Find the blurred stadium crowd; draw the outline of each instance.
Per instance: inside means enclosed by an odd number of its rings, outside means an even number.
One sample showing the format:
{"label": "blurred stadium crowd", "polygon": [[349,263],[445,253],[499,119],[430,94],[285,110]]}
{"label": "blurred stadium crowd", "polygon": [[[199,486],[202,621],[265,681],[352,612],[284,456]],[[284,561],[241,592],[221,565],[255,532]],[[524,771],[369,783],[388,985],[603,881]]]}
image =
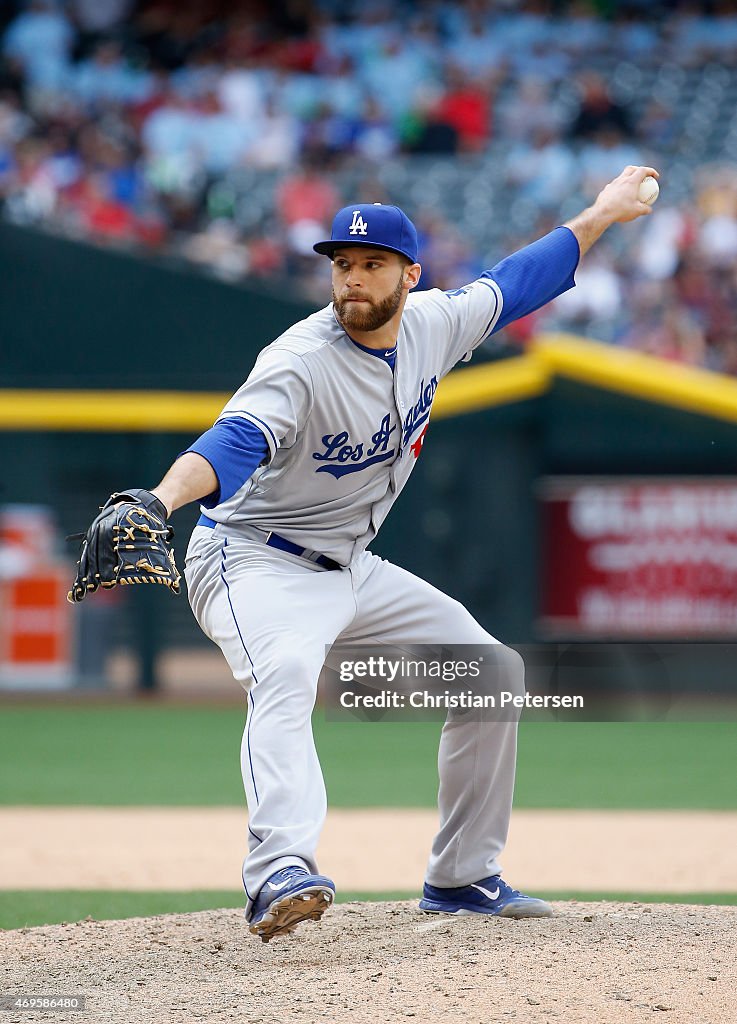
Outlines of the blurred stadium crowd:
{"label": "blurred stadium crowd", "polygon": [[230,280],[273,279],[322,305],[327,295],[328,264],[310,250],[339,206],[354,199],[399,203],[415,218],[422,236],[423,287],[455,287],[582,208],[627,163],[653,164],[662,170],[662,195],[653,216],[608,234],[578,273],[579,288],[510,329],[511,341],[524,343],[540,327],[569,330],[737,375],[737,2],[571,2],[496,0],[405,2],[374,0],[39,0],[6,2],[0,6],[0,201],[5,220],[190,260]]}

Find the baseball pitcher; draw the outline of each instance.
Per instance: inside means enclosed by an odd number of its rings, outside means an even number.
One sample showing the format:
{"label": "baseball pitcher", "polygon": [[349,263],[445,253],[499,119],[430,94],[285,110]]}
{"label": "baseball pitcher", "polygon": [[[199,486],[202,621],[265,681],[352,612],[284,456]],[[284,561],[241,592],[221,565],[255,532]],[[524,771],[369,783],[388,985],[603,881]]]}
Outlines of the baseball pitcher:
{"label": "baseball pitcher", "polygon": [[[184,572],[190,603],[203,632],[220,647],[234,675],[247,691],[248,713],[241,749],[241,768],[249,811],[248,846],[243,872],[249,930],[266,941],[292,931],[303,920],[318,920],[334,899],[335,883],[319,871],[314,855],[326,812],[326,793],[310,724],[318,680],[328,649],[337,642],[495,645],[504,690],[524,694],[524,665],[518,654],[500,644],[463,606],[412,574],[372,554],[369,547],[421,454],[438,382],[460,361],[466,360],[486,337],[573,287],[578,260],[610,225],[652,213],[637,191],[653,168],[629,166],[602,191],[591,207],[458,290],[412,293],[421,275],[415,227],[397,206],[354,204],[336,213],[330,238],[313,247],[332,261],[332,302],[268,344],[213,426],[183,453],[152,492],[136,489],[113,495],[86,534],[70,599],[78,601],[99,587],[152,581],[178,591],[179,575],[171,552],[168,516],[187,502],[198,501],[202,512],[187,549]],[[546,917],[553,913],[547,902],[515,891],[501,876],[499,859],[507,837],[514,787],[517,722],[449,716],[442,730],[439,753],[439,828],[430,853],[420,908],[432,913]]]}

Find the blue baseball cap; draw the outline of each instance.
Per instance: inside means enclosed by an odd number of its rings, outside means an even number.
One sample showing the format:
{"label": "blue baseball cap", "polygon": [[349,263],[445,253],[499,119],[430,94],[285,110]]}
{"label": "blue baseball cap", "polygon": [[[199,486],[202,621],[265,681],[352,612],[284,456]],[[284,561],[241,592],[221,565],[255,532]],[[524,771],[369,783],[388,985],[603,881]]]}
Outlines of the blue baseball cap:
{"label": "blue baseball cap", "polygon": [[334,217],[330,239],[316,243],[313,247],[315,252],[332,257],[335,250],[345,246],[362,246],[390,250],[406,257],[413,263],[417,263],[418,245],[416,228],[404,212],[395,205],[371,204],[357,204],[342,208]]}

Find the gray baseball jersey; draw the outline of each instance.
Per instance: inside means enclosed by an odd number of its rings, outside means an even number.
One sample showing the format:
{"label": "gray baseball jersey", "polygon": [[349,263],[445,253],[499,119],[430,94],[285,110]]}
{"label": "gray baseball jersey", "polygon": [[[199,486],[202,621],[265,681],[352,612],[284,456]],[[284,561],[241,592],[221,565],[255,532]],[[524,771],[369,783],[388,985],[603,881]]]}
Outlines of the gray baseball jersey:
{"label": "gray baseball jersey", "polygon": [[213,520],[234,527],[242,523],[275,532],[346,565],[370,544],[411,472],[419,455],[439,380],[489,334],[501,314],[503,299],[497,283],[482,277],[455,293],[436,290],[409,295],[399,331],[394,374],[389,365],[354,344],[339,324],[330,305],[295,325],[262,351],[250,376],[222,411],[220,419],[242,415],[260,428],[267,438],[271,456],[232,497],[206,512]]}

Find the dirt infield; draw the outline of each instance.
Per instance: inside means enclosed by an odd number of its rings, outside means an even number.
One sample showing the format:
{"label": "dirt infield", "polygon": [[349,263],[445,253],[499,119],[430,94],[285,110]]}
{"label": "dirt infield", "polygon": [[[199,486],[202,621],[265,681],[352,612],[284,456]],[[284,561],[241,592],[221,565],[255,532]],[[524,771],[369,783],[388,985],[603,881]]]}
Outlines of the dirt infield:
{"label": "dirt infield", "polygon": [[[737,908],[597,903],[556,904],[557,918],[518,922],[484,918],[430,917],[409,903],[349,904],[332,907],[321,924],[306,924],[295,934],[265,945],[248,934],[240,911],[224,910],[113,922],[88,922],[0,933],[5,992],[85,994],[87,1013],[53,1013],[54,1021],[102,1020],[111,1024],[187,1023],[198,1020],[279,1024],[288,1021],[370,1024],[415,1021],[449,1024],[524,1021],[528,1024],[637,1024],[662,1017],[671,1024],[725,1024],[734,1020],[736,970],[733,952],[737,944]],[[29,1013],[2,1012],[2,1021],[25,1022]]]}
{"label": "dirt infield", "polygon": [[[241,889],[240,866],[246,839],[246,809],[228,808],[7,808],[0,808],[0,889],[109,889],[138,890]],[[553,811],[519,810],[513,814],[509,842],[502,859],[506,877],[519,888],[582,892],[737,892],[737,812],[675,811]],[[437,819],[431,810],[329,810],[318,854],[320,863],[342,891],[409,892],[420,887]]]}

